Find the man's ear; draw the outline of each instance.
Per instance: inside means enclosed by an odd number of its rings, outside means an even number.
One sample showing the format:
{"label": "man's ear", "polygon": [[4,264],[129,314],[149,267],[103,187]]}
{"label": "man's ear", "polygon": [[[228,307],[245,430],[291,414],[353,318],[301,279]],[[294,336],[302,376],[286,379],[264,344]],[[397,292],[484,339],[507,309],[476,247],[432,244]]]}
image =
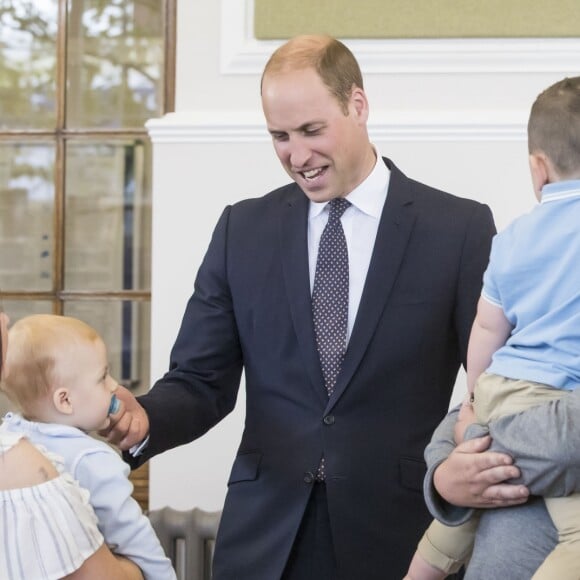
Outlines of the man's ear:
{"label": "man's ear", "polygon": [[367,98],[365,93],[363,89],[359,87],[353,86],[350,98],[350,103],[353,108],[357,118],[364,123],[366,123],[368,119],[369,113],[369,107]]}
{"label": "man's ear", "polygon": [[73,407],[72,402],[69,395],[68,389],[63,387],[59,387],[53,392],[52,399],[54,405],[56,410],[62,414],[71,415],[73,412]]}

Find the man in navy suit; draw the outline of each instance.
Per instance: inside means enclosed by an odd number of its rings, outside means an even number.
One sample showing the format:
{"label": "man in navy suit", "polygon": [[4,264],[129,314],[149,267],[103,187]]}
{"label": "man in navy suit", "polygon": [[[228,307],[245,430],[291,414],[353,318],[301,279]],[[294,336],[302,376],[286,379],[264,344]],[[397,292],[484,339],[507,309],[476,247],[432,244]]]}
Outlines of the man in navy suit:
{"label": "man in navy suit", "polygon": [[[430,520],[421,492],[426,469],[422,453],[435,427],[446,413],[458,369],[465,360],[467,344],[495,227],[488,206],[447,194],[408,178],[368,140],[367,123],[369,108],[359,67],[352,53],[339,41],[325,36],[301,36],[290,40],[272,55],[263,74],[261,88],[263,110],[277,155],[293,182],[259,198],[242,201],[224,209],[198,274],[172,353],[169,372],[137,401],[127,392],[119,393],[125,405],[108,437],[125,449],[149,437],[141,456],[128,458],[134,467],[155,455],[201,436],[234,408],[242,371],[246,380],[246,416],[244,432],[232,470],[215,552],[214,575],[215,580],[380,580],[403,577],[417,541]],[[348,321],[346,327],[346,351],[331,395],[326,390],[316,341],[311,300],[320,238],[328,219],[328,201],[344,197],[350,204],[340,219],[348,251]]]}

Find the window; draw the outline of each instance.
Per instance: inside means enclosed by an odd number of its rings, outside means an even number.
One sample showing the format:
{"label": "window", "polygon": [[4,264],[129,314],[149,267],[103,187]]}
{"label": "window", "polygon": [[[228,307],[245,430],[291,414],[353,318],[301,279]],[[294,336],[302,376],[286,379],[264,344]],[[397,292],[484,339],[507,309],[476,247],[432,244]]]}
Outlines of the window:
{"label": "window", "polygon": [[0,248],[0,290],[5,309],[13,320],[32,313],[54,313],[79,317],[95,327],[108,345],[112,375],[139,394],[149,388],[151,209],[151,146],[144,123],[174,109],[175,0],[0,0]]}

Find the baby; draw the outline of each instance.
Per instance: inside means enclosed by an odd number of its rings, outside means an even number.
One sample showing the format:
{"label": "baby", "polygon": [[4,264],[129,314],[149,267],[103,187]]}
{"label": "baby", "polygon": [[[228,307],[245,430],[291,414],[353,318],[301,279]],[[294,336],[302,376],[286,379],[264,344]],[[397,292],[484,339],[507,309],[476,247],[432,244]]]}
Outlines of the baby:
{"label": "baby", "polygon": [[31,441],[64,458],[64,467],[90,494],[90,501],[98,517],[98,526],[111,550],[130,559],[138,565],[147,580],[176,580],[176,575],[149,521],[131,495],[133,487],[128,478],[129,467],[109,445],[87,434],[105,428],[110,422],[109,415],[118,411],[121,405],[114,393],[118,386],[109,373],[106,346],[95,330],[78,319],[53,315],[33,315],[16,322],[10,330],[5,375],[1,386],[8,396],[21,410],[22,414],[8,413],[0,427],[0,431],[22,433]]}

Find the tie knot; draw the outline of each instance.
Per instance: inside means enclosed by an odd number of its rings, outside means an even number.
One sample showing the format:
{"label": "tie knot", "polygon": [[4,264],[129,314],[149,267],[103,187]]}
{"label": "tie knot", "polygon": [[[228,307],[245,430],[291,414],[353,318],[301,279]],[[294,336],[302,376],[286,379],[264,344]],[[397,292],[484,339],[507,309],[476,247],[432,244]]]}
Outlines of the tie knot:
{"label": "tie knot", "polygon": [[333,198],[329,203],[329,220],[336,220],[340,219],[344,212],[351,204],[349,201],[344,198]]}

